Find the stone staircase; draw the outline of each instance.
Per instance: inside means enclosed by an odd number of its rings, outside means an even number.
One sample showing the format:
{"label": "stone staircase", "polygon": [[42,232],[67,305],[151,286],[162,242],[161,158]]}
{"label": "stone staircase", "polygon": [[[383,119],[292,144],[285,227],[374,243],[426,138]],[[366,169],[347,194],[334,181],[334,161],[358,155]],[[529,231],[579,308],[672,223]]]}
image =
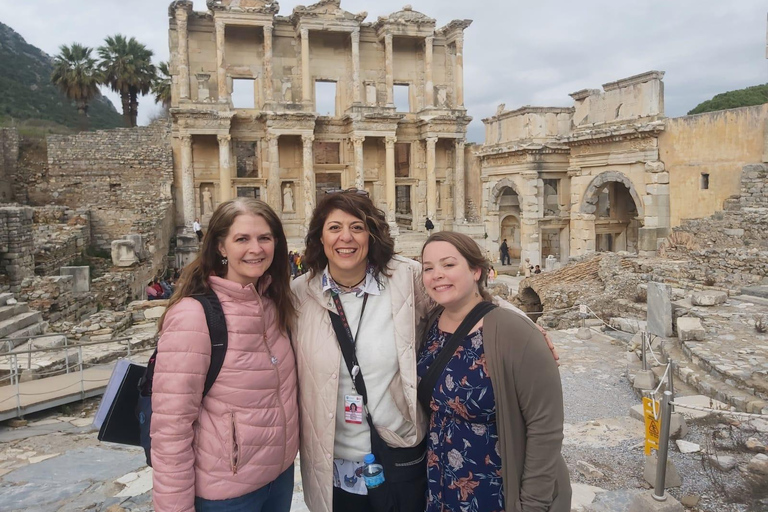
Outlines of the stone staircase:
{"label": "stone staircase", "polygon": [[[26,303],[16,302],[12,293],[2,293],[0,296],[0,344],[6,346],[0,347],[0,351],[7,351],[8,347],[7,341],[17,338],[23,338],[43,334],[47,329],[48,323],[43,321],[42,312],[31,310]],[[14,347],[24,342],[24,340],[16,340],[10,342]]]}

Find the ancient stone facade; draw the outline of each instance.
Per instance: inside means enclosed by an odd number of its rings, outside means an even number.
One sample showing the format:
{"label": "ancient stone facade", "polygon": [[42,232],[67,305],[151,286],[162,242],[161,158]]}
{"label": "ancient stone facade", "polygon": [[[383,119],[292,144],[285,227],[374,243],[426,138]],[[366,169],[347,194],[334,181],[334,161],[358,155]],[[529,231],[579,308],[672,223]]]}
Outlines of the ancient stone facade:
{"label": "ancient stone facade", "polygon": [[457,20],[437,29],[435,20],[408,7],[372,23],[364,21],[367,13],[353,14],[342,9],[339,0],[323,0],[309,7],[297,6],[289,16],[278,16],[278,3],[260,0],[209,0],[207,12],[193,12],[190,0],[173,1],[169,10],[173,95],[172,108],[174,145],[177,225],[189,228],[196,217],[205,225],[216,205],[237,195],[264,199],[280,213],[288,236],[297,239],[305,234],[309,216],[321,194],[329,190],[353,187],[367,190],[376,204],[386,211],[391,227],[423,231],[427,216],[440,229],[465,225],[465,134],[469,120],[464,105],[463,62],[463,36],[471,20]]}
{"label": "ancient stone facade", "polygon": [[15,128],[0,128],[0,203],[6,203],[13,202],[12,180],[17,171],[19,151],[19,139],[18,134]]}
{"label": "ancient stone facade", "polygon": [[0,206],[0,288],[8,288],[15,292],[19,291],[23,279],[34,275],[34,242],[32,226],[33,222],[33,209],[29,207]]}
{"label": "ancient stone facade", "polygon": [[33,230],[35,253],[35,274],[40,275],[58,275],[60,267],[65,266],[80,258],[90,243],[91,238],[90,221],[90,212],[86,210],[75,211],[63,206],[34,207],[34,221]]}

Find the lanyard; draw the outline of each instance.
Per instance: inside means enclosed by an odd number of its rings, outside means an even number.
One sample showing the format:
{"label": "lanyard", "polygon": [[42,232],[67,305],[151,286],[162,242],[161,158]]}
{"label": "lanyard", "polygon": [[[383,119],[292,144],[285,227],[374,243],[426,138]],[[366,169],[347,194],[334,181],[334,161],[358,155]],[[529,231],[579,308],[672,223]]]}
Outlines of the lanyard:
{"label": "lanyard", "polygon": [[360,371],[359,365],[357,359],[355,350],[356,343],[362,323],[363,316],[368,297],[368,293],[365,293],[362,307],[355,336],[353,337],[349,323],[346,316],[340,299],[338,293],[332,293],[332,297],[338,313],[348,337],[352,344],[353,365],[350,371],[352,379],[354,384],[355,379]]}

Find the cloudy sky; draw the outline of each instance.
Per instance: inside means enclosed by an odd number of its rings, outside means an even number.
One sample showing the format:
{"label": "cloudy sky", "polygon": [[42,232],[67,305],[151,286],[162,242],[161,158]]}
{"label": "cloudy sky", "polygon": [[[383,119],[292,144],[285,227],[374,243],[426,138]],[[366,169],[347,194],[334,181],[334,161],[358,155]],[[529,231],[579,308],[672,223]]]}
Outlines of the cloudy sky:
{"label": "cloudy sky", "polygon": [[[651,70],[665,70],[666,115],[677,118],[716,93],[768,82],[768,62],[766,58],[766,18],[768,6],[764,0],[644,0],[634,1],[598,0],[412,0],[414,9],[436,18],[439,27],[454,19],[474,19],[465,36],[465,103],[473,119],[469,139],[481,143],[484,129],[480,120],[493,114],[501,102],[509,109],[525,105],[548,106],[571,106],[569,93],[586,88],[598,88],[604,83]],[[30,43],[54,56],[60,45],[75,42],[96,47],[106,36],[121,33],[135,37],[153,50],[158,61],[168,59],[167,16],[168,0],[0,0],[0,21],[12,27]],[[367,22],[401,9],[404,3],[387,0],[342,0],[342,7],[352,12],[368,11]],[[139,121],[144,124],[158,109],[148,97],[140,103]],[[296,5],[311,3],[292,0],[281,0],[280,15],[289,15]],[[206,10],[205,0],[194,0],[196,11]],[[116,96],[109,93],[116,106],[120,104]]]}

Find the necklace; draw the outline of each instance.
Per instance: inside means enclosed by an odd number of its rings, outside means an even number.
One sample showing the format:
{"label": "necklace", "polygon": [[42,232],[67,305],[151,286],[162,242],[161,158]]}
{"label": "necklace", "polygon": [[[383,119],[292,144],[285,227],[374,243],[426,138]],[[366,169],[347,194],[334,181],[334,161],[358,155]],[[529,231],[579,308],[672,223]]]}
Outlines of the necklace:
{"label": "necklace", "polygon": [[363,283],[366,278],[365,274],[362,279],[356,283],[352,285],[345,285],[334,280],[339,287],[347,289],[353,289]]}

